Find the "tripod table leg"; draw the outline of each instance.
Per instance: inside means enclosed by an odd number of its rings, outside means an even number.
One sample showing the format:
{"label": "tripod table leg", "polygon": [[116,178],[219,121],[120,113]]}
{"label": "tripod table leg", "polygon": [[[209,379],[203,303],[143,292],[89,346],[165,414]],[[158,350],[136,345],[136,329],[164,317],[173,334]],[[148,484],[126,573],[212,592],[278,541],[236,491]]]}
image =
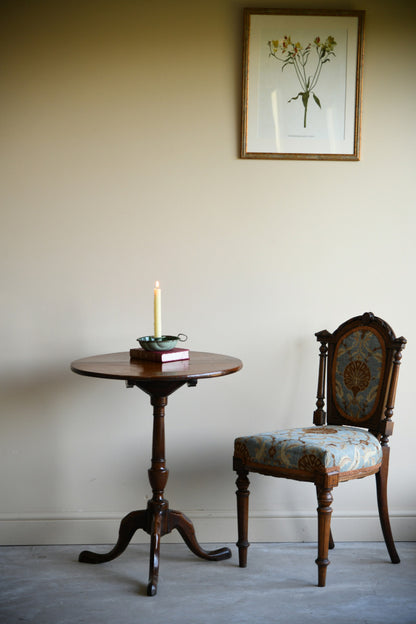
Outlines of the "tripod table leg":
{"label": "tripod table leg", "polygon": [[218,561],[227,559],[231,557],[231,552],[229,548],[225,547],[210,551],[207,551],[200,546],[196,538],[194,527],[190,519],[184,514],[178,511],[170,510],[168,512],[168,517],[169,531],[177,529],[189,549],[196,555],[204,559],[214,561]]}
{"label": "tripod table leg", "polygon": [[88,563],[96,564],[110,561],[122,554],[127,547],[136,531],[141,528],[147,531],[148,514],[146,510],[142,510],[140,511],[133,511],[123,518],[120,525],[118,541],[111,551],[107,553],[101,554],[86,550],[81,552],[79,556],[79,562]]}

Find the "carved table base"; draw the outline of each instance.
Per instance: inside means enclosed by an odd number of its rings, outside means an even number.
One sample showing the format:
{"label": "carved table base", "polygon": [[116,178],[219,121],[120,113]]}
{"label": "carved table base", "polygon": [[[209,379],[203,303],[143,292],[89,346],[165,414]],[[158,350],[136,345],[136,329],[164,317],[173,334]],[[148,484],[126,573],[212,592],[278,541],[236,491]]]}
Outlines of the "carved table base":
{"label": "carved table base", "polygon": [[120,525],[118,541],[112,550],[107,553],[101,554],[89,551],[82,551],[79,557],[79,562],[95,564],[111,561],[123,553],[137,530],[142,529],[151,536],[150,560],[149,565],[149,578],[147,588],[147,595],[152,596],[156,594],[157,589],[159,566],[160,538],[164,535],[170,533],[173,529],[177,529],[186,544],[194,554],[206,560],[215,561],[231,558],[231,552],[229,548],[225,547],[210,551],[205,550],[198,544],[192,522],[181,512],[167,509],[158,511],[152,511],[150,500],[148,510],[133,511],[124,517]]}
{"label": "carved table base", "polygon": [[152,450],[152,465],[148,472],[153,494],[146,510],[132,511],[122,519],[119,530],[119,536],[116,545],[107,553],[101,554],[89,551],[83,551],[79,556],[79,562],[97,564],[110,561],[122,554],[127,547],[136,531],[142,529],[151,536],[150,547],[149,578],[147,588],[147,595],[154,596],[157,590],[159,567],[160,541],[161,537],[176,529],[179,533],[190,550],[196,555],[206,560],[215,561],[231,558],[231,550],[225,547],[210,551],[204,550],[199,544],[196,538],[193,524],[183,513],[169,509],[168,502],[163,496],[168,477],[168,471],[165,466],[164,410],[167,403],[167,396],[173,392],[185,382],[177,382],[168,386],[162,383],[160,387],[150,382],[128,384],[128,386],[136,385],[151,396],[151,403],[154,408],[153,414],[154,418]]}

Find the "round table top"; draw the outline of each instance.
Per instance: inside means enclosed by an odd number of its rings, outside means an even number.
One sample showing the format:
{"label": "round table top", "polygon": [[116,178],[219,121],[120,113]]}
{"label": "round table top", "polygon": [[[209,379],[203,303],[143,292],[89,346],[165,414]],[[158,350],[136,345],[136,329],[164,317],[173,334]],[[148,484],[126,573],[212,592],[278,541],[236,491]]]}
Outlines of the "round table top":
{"label": "round table top", "polygon": [[227,375],[236,372],[242,368],[242,363],[239,359],[229,356],[204,352],[190,351],[190,359],[163,363],[130,359],[130,352],[113,353],[93,356],[74,361],[71,365],[71,370],[79,374],[94,377],[132,381],[185,381],[193,379],[216,377]]}

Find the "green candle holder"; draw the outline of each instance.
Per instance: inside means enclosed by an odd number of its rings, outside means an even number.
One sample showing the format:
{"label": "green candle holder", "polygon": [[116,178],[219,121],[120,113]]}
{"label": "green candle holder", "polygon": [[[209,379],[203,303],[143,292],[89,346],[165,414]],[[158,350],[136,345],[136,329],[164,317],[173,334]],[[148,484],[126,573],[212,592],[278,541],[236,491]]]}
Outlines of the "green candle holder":
{"label": "green candle holder", "polygon": [[141,347],[147,351],[169,351],[175,348],[178,341],[185,342],[188,338],[188,336],[180,332],[177,336],[171,335],[164,335],[160,337],[148,336],[141,337],[137,339]]}

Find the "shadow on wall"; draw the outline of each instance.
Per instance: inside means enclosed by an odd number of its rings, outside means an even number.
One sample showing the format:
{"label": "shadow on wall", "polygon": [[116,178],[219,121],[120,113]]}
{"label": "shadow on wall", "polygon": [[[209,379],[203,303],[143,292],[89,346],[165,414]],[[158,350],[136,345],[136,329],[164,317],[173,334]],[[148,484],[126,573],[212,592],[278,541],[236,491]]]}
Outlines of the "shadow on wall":
{"label": "shadow on wall", "polygon": [[0,402],[2,406],[0,417],[2,457],[2,469],[8,476],[2,485],[4,500],[9,500],[14,512],[30,510],[37,511],[44,508],[45,500],[48,508],[52,504],[60,507],[64,502],[63,484],[67,482],[68,477],[64,459],[65,455],[64,448],[66,408],[65,401],[71,392],[71,382],[69,374],[55,367],[51,369],[45,368],[40,371],[11,376],[0,380]]}

